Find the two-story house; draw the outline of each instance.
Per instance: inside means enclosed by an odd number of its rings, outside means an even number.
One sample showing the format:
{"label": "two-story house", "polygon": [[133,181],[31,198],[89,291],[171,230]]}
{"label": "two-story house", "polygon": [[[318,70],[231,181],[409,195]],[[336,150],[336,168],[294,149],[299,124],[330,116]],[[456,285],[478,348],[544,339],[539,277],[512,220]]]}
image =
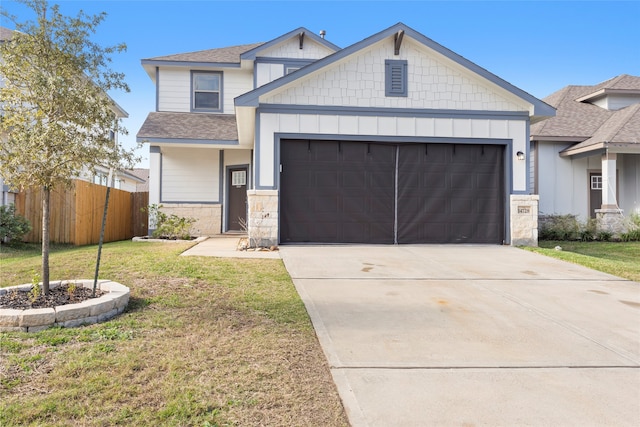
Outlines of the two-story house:
{"label": "two-story house", "polygon": [[150,144],[150,204],[161,204],[166,212],[197,218],[196,231],[203,236],[247,228],[254,245],[296,242],[361,243],[491,243],[534,244],[537,240],[537,196],[531,194],[529,135],[530,125],[556,113],[552,107],[403,24],[399,23],[343,49],[302,27],[264,43],[177,54],[142,60],[142,65],[156,86],[156,107],[139,130],[137,141]]}
{"label": "two-story house", "polygon": [[531,126],[531,134],[533,159],[532,186],[540,196],[540,211],[542,215],[563,214],[578,215],[582,220],[599,217],[610,224],[604,225],[614,231],[622,231],[621,224],[625,215],[640,214],[640,76],[621,75],[596,85],[570,85],[543,99],[557,109],[557,116]]}

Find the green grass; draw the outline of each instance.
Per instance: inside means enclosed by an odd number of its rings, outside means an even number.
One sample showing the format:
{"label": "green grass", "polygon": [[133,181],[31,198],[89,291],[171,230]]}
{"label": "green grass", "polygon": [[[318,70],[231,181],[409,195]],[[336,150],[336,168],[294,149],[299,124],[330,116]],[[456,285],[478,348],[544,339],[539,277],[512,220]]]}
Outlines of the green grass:
{"label": "green grass", "polygon": [[[120,282],[131,288],[131,300],[125,313],[105,323],[72,329],[53,328],[37,333],[0,333],[0,426],[135,425],[190,426],[342,426],[348,424],[326,362],[303,304],[280,260],[227,259],[179,256],[190,244],[117,242],[103,245],[100,277]],[[16,247],[2,246],[0,254],[0,286],[29,283],[40,267],[40,247],[32,245]],[[51,280],[93,278],[97,250],[96,246],[78,247],[53,247],[51,258]]]}
{"label": "green grass", "polygon": [[[539,248],[525,248],[525,249],[563,260],[634,281],[640,282],[640,242],[589,242],[567,241],[539,241]],[[553,248],[559,246],[563,249],[559,252]]]}

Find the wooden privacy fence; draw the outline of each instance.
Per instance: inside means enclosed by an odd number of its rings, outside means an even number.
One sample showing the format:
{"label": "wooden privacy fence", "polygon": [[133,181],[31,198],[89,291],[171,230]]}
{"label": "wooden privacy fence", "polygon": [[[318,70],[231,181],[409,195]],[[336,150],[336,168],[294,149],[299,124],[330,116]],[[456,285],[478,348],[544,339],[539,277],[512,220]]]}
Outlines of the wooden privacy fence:
{"label": "wooden privacy fence", "polygon": [[[50,197],[50,242],[69,243],[77,245],[98,244],[99,240],[106,196],[106,187],[79,180],[76,180],[70,189],[59,188],[52,191]],[[148,205],[148,193],[133,193],[111,188],[104,238],[105,242],[124,240],[147,234],[147,215],[140,210]],[[42,189],[29,189],[16,195],[15,205],[16,211],[28,219],[32,226],[32,231],[22,239],[27,242],[42,242]]]}

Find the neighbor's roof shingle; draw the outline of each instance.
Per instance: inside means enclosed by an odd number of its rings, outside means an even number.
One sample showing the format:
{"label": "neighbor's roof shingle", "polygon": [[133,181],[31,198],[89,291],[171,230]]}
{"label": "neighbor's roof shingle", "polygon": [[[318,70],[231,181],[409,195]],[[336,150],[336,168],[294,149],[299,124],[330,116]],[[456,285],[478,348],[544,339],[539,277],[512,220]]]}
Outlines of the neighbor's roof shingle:
{"label": "neighbor's roof shingle", "polygon": [[[594,86],[568,86],[543,99],[547,103],[553,106],[558,110],[556,116],[531,125],[531,132],[532,139],[539,140],[546,137],[567,138],[584,138],[585,140],[610,134],[613,128],[617,127],[616,139],[628,136],[633,137],[634,121],[637,120],[636,115],[628,115],[628,107],[615,111],[611,111],[586,102],[580,102],[576,100],[604,89],[630,90],[635,91],[640,89],[640,77],[626,75],[622,75]],[[610,141],[608,138],[600,141]],[[634,142],[629,139],[625,142]],[[636,132],[635,136],[636,140],[638,136]]]}
{"label": "neighbor's roof shingle", "polygon": [[157,139],[223,141],[234,141],[238,140],[236,120],[235,115],[229,115],[194,113],[152,112],[148,116],[137,135],[137,139]]}
{"label": "neighbor's roof shingle", "polygon": [[616,111],[590,138],[565,150],[577,150],[602,143],[610,145],[623,144],[621,145],[636,144],[640,145],[640,104],[635,104]]}
{"label": "neighbor's roof shingle", "polygon": [[240,63],[240,55],[265,43],[256,43],[254,44],[239,45],[229,47],[212,49],[185,53],[157,57],[146,59],[152,61],[165,61],[188,62],[200,62],[223,63]]}

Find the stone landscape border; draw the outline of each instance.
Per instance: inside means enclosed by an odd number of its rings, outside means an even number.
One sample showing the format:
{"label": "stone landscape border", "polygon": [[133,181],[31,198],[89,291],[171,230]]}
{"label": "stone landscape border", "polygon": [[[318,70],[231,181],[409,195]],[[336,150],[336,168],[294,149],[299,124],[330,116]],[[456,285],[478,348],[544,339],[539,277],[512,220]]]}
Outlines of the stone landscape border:
{"label": "stone landscape border", "polygon": [[[96,288],[107,293],[99,297],[88,299],[79,303],[57,306],[53,308],[17,309],[0,309],[0,332],[37,332],[53,326],[68,327],[75,327],[88,324],[93,324],[105,321],[123,312],[128,303],[130,295],[129,288],[119,283],[108,280],[99,280]],[[92,289],[94,280],[70,280],[50,282],[50,288],[55,288],[63,284],[73,284]],[[32,287],[31,283],[12,287],[0,288],[0,295],[5,294],[15,289],[28,292]]]}

